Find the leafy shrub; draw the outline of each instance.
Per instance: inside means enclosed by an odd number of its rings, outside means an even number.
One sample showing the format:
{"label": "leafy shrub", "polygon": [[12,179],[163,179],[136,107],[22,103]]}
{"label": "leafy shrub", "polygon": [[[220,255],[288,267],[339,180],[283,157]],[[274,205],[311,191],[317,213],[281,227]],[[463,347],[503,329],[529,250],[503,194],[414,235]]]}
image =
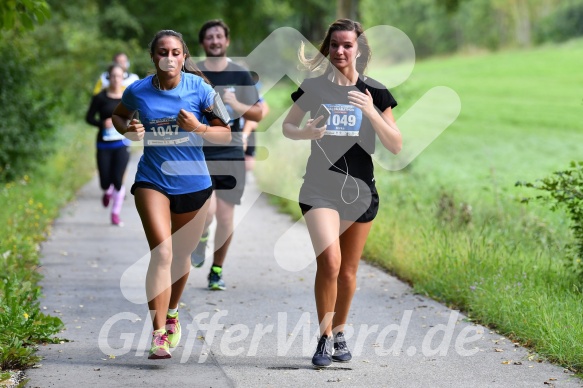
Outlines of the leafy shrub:
{"label": "leafy shrub", "polygon": [[554,172],[551,176],[538,180],[534,183],[522,182],[517,182],[516,185],[532,188],[548,192],[548,195],[539,195],[535,197],[522,199],[522,202],[528,203],[532,199],[543,202],[549,205],[551,210],[565,209],[569,215],[571,223],[570,228],[576,241],[568,246],[570,254],[565,260],[565,264],[569,270],[573,271],[583,284],[583,161],[580,162],[571,162],[570,168],[562,171]]}
{"label": "leafy shrub", "polygon": [[38,357],[33,355],[35,350],[34,345],[41,342],[54,342],[59,340],[52,336],[60,331],[63,327],[62,321],[57,317],[53,317],[43,314],[40,310],[37,300],[40,294],[40,288],[28,282],[23,282],[16,275],[4,277],[1,283],[3,300],[0,304],[0,327],[4,327],[0,335],[0,369],[4,370],[31,366],[38,361]]}
{"label": "leafy shrub", "polygon": [[51,112],[54,106],[49,99],[51,95],[43,83],[36,79],[34,71],[23,49],[11,44],[7,41],[0,43],[0,59],[3,63],[0,67],[0,79],[2,83],[0,90],[0,143],[0,181],[9,181],[25,173],[30,167],[43,160],[51,150],[52,142],[55,129]]}
{"label": "leafy shrub", "polygon": [[536,39],[540,42],[544,42],[548,41],[555,42],[561,42],[579,36],[583,36],[583,0],[571,0],[563,3],[553,12],[539,23],[535,31]]}

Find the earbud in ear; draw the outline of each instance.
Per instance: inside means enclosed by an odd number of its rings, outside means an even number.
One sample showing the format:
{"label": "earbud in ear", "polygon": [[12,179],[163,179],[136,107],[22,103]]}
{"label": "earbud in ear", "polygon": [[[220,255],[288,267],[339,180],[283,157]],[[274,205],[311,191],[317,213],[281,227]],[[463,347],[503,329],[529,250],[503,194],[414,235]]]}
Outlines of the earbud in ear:
{"label": "earbud in ear", "polygon": [[359,58],[361,55],[361,53],[358,53],[356,57],[357,58]]}

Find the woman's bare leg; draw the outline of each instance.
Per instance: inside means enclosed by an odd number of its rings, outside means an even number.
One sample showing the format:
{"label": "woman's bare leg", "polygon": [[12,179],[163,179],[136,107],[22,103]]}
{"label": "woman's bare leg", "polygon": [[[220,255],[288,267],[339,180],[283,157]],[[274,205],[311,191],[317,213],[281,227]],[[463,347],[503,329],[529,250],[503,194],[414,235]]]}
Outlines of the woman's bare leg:
{"label": "woman's bare leg", "polygon": [[172,255],[170,202],[166,196],[155,190],[144,188],[138,188],[134,191],[136,207],[141,219],[151,253],[146,279],[146,291],[149,309],[152,316],[153,324],[155,330],[165,327],[165,321],[171,293],[171,271]]}
{"label": "woman's bare leg", "polygon": [[356,276],[358,267],[365,244],[373,222],[361,223],[341,221],[342,227],[345,231],[340,235],[341,264],[337,280],[337,294],[335,308],[335,314],[333,320],[333,328],[334,332],[344,331],[344,326],[347,320],[351,304],[356,287]]}
{"label": "woman's bare leg", "polygon": [[197,245],[205,227],[205,221],[210,202],[210,198],[198,211],[181,214],[176,214],[172,213],[171,217],[172,223],[172,245],[173,257],[171,266],[172,286],[172,290],[168,308],[177,308],[184,289],[186,285],[191,268],[190,255]]}
{"label": "woman's bare leg", "polygon": [[321,335],[330,335],[332,331],[332,319],[337,297],[337,281],[341,263],[341,253],[338,235],[339,235],[340,223],[339,215],[335,210],[324,208],[310,210],[304,215],[316,255],[317,263],[317,270],[315,280],[315,298]]}

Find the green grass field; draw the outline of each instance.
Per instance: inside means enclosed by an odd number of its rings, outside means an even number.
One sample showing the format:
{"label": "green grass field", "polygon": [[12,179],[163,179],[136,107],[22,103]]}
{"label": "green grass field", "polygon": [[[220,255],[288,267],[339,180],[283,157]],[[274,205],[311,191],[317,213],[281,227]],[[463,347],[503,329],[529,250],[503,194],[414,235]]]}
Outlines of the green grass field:
{"label": "green grass field", "polygon": [[[527,189],[514,187],[515,181],[532,181],[568,167],[570,160],[583,160],[583,132],[581,128],[583,113],[583,73],[579,70],[583,59],[583,41],[577,40],[558,46],[541,47],[528,50],[433,59],[417,63],[411,77],[403,84],[391,89],[399,103],[394,112],[398,119],[428,90],[435,86],[445,86],[454,90],[461,99],[462,109],[459,118],[402,172],[390,172],[377,165],[376,172],[377,184],[381,197],[381,209],[364,252],[367,260],[378,264],[412,284],[416,290],[464,311],[472,318],[528,346],[540,356],[579,372],[583,372],[583,286],[564,266],[565,244],[572,241],[568,217],[563,212],[552,213],[538,203],[520,204],[521,197],[539,194]],[[299,218],[297,206],[293,201],[298,190],[308,148],[303,144],[282,138],[280,121],[276,121],[266,130],[265,141],[269,150],[268,163],[257,163],[257,174],[261,185],[284,210]],[[290,105],[289,92],[295,85],[283,84],[266,94],[274,115],[282,114]],[[384,69],[373,69],[370,74],[382,81]],[[376,158],[382,158],[388,151],[378,148]],[[406,128],[400,128],[407,140]]]}

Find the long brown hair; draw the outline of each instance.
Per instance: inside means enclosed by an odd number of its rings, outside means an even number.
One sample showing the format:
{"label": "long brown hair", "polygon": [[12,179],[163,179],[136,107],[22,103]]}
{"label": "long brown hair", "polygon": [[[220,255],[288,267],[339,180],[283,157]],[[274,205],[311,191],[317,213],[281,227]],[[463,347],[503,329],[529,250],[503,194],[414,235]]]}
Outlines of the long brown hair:
{"label": "long brown hair", "polygon": [[194,74],[202,78],[207,84],[212,85],[200,69],[196,65],[192,59],[188,48],[185,42],[181,33],[171,30],[159,30],[155,35],[149,45],[150,49],[150,54],[153,55],[157,44],[158,40],[164,37],[169,36],[177,38],[181,43],[183,48],[183,52],[186,54],[183,68],[185,72],[189,73]]}
{"label": "long brown hair", "polygon": [[305,58],[305,46],[303,42],[300,47],[298,55],[301,62],[308,70],[313,71],[321,69],[324,64],[328,65],[324,73],[331,72],[331,64],[324,60],[328,57],[331,37],[332,33],[338,31],[355,31],[357,38],[358,48],[360,55],[356,60],[356,69],[359,74],[363,74],[370,60],[371,54],[370,46],[360,23],[349,19],[338,19],[329,26],[327,33],[319,48],[319,53],[322,55],[317,55],[312,58]]}

